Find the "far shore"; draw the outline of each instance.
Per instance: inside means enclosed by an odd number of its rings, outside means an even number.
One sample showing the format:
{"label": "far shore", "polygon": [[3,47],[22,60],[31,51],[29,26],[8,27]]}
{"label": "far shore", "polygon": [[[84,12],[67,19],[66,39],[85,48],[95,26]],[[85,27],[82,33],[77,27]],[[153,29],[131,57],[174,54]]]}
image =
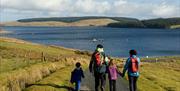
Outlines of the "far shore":
{"label": "far shore", "polygon": [[16,21],[12,21],[4,22],[0,23],[0,26],[35,26],[40,27],[38,26],[53,27],[85,27],[89,26],[102,27],[119,28],[143,28],[148,29],[146,28],[155,29],[180,29],[180,19],[179,17],[165,18],[157,18],[153,19],[141,20],[135,18],[121,17],[101,17],[103,16],[90,17],[86,16],[88,17],[59,17],[41,18],[21,19]]}
{"label": "far shore", "polygon": [[4,34],[11,33],[10,31],[7,31],[0,29],[0,34]]}

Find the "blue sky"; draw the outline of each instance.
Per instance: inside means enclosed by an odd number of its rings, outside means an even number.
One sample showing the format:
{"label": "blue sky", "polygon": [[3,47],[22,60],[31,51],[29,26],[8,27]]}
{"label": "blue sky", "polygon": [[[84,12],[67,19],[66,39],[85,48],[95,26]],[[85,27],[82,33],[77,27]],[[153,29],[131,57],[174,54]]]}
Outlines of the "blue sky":
{"label": "blue sky", "polygon": [[13,21],[24,18],[28,18],[47,17],[58,17],[79,16],[106,16],[131,17],[141,19],[156,18],[160,18],[160,17],[164,18],[171,17],[180,17],[180,0],[0,0],[0,21],[3,22],[9,21]]}

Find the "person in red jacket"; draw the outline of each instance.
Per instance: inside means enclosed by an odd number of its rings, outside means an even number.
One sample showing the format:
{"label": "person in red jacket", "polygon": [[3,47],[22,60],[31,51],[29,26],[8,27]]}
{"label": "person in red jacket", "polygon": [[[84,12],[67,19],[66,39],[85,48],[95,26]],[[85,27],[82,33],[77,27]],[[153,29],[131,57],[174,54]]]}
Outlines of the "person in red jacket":
{"label": "person in red jacket", "polygon": [[129,85],[130,91],[137,91],[137,81],[139,77],[140,73],[139,72],[140,63],[140,59],[137,55],[137,51],[135,50],[131,50],[130,49],[129,54],[130,55],[126,62],[124,66],[122,77],[124,77],[126,72],[127,71],[128,71],[128,75]]}
{"label": "person in red jacket", "polygon": [[[107,64],[105,61],[105,54],[103,48],[104,47],[100,44],[98,44],[95,51],[92,56],[91,59],[89,66],[89,70],[92,74],[92,72],[94,73],[95,81],[95,91],[98,91],[99,87],[99,85],[100,85],[101,91],[104,91],[105,89],[106,76],[106,72]],[[101,85],[99,84],[101,83]]]}

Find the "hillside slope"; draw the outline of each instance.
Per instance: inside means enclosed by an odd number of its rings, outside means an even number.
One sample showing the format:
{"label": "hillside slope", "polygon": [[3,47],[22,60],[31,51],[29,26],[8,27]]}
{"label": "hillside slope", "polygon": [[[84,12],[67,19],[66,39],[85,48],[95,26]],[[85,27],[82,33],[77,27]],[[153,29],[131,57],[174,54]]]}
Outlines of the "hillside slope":
{"label": "hillside slope", "polygon": [[[85,79],[83,79],[82,88],[80,89],[87,91],[87,90],[92,91],[94,88],[94,77],[89,72],[87,69],[89,63],[90,57],[91,54],[89,52],[85,52],[77,50],[64,48],[63,47],[42,45],[21,40],[17,39],[0,37],[0,80],[1,78],[0,85],[0,91],[72,91],[72,89],[73,85],[69,82],[71,74],[71,72],[75,67],[75,63],[80,61],[85,72]],[[127,85],[125,79],[121,79],[117,82],[118,84],[117,88],[122,89],[124,90],[122,91],[128,91]],[[105,88],[108,89],[108,83]]]}
{"label": "hillside slope", "polygon": [[121,22],[110,23],[106,26],[110,27],[123,28],[123,27],[126,28],[166,28],[175,29],[180,28],[180,18],[178,17],[174,17],[176,18],[160,18],[154,19],[142,20],[139,22],[135,21],[127,22],[123,22],[119,21]]}
{"label": "hillside slope", "polygon": [[175,29],[180,28],[180,17],[168,18],[159,18],[155,19],[139,20],[134,18],[118,17],[110,17],[92,16],[88,16],[84,17],[59,17],[43,18],[39,18],[21,19],[14,22],[10,22],[2,23],[0,25],[3,26],[58,26],[67,26],[65,27],[72,26],[103,26],[117,28],[164,28]]}
{"label": "hillside slope", "polygon": [[[82,89],[87,91],[87,87],[91,91],[94,89],[94,82],[92,74],[90,74],[87,68],[89,63],[91,53],[87,52],[84,52],[72,49],[62,48],[64,47],[42,45],[21,40],[17,39],[9,38],[4,38],[0,37],[0,80],[1,78],[0,85],[0,91],[58,91],[66,91],[72,89],[72,85],[69,82],[70,74],[74,67],[74,64],[78,61],[82,63],[82,66],[85,71],[85,78],[82,83]],[[180,73],[179,75],[180,69],[180,56],[169,57],[141,58],[141,63],[140,70],[141,74],[138,80],[138,87],[139,91],[180,91]],[[119,77],[117,84],[118,91],[120,90],[124,91],[128,91],[127,81]],[[122,58],[114,58],[117,65],[118,69],[122,71],[122,69],[124,62]],[[108,81],[107,79],[106,91],[108,91]],[[127,78],[127,74],[126,76],[125,78]]]}
{"label": "hillside slope", "polygon": [[3,25],[8,26],[105,26],[110,23],[114,22],[118,22],[117,21],[110,19],[89,19],[85,20],[82,20],[73,22],[69,22],[55,21],[40,21],[42,22],[38,21],[26,22],[17,22],[19,21],[13,22],[8,22],[3,24]]}
{"label": "hillside slope", "polygon": [[177,26],[175,27],[178,28],[179,27],[180,29],[180,27],[175,25],[180,25],[180,17],[176,17],[174,18],[162,18],[152,19],[146,20],[142,20],[142,23],[146,26],[144,27],[151,28],[171,28],[171,26]]}
{"label": "hillside slope", "polygon": [[9,26],[106,26],[111,23],[122,22],[139,22],[139,20],[134,18],[117,17],[92,17],[88,16],[86,17],[62,17],[46,18],[39,18],[25,19],[21,19],[14,22],[9,22],[3,23],[0,25]]}
{"label": "hillside slope", "polygon": [[[65,76],[60,78],[56,77],[52,79],[55,79],[59,84],[57,85],[64,85],[64,83],[68,83],[69,81],[70,76],[69,74],[72,70],[73,67],[74,69],[74,65],[77,61],[81,62],[84,67],[89,63],[89,56],[81,53],[76,50],[53,46],[48,46],[32,43],[21,40],[10,38],[4,38],[0,37],[0,80],[1,78],[0,85],[0,91],[21,91],[26,88],[27,88],[27,86],[35,83],[40,81],[45,78],[46,78],[54,73],[59,70],[65,68],[70,68],[72,69],[63,70],[65,73],[61,76]],[[52,91],[52,89],[49,89],[45,87],[44,87],[37,91]],[[46,83],[48,82],[47,80]],[[58,90],[61,91],[63,90]]]}

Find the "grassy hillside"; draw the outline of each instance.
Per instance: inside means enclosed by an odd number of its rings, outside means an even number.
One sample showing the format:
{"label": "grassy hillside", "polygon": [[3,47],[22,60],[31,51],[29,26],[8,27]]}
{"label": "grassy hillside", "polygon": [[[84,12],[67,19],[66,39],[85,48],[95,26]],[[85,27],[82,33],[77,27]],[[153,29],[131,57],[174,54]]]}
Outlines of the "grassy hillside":
{"label": "grassy hillside", "polygon": [[[180,27],[176,25],[179,25],[180,23],[180,18],[159,18],[157,19],[153,19],[143,20],[138,22],[136,21],[122,22],[111,23],[106,26],[111,27],[117,27],[132,28],[169,28],[171,29],[180,28]],[[175,24],[176,26],[174,26]]]}
{"label": "grassy hillside", "polygon": [[132,18],[118,17],[108,17],[94,16],[86,16],[84,17],[59,17],[45,18],[37,18],[25,19],[21,19],[17,21],[20,22],[38,22],[53,21],[64,22],[68,23],[75,22],[83,20],[99,19],[111,19],[117,21],[137,21],[137,19]]}
{"label": "grassy hillside", "polygon": [[178,18],[162,18],[154,19],[146,20],[142,20],[142,23],[146,26],[144,27],[151,28],[169,28],[174,25],[179,25],[180,23],[180,17],[176,17]]}
{"label": "grassy hillside", "polygon": [[2,25],[7,26],[106,26],[111,23],[122,22],[122,23],[127,22],[139,22],[139,20],[134,18],[117,17],[107,17],[93,16],[95,17],[91,16],[88,16],[84,17],[60,17],[44,18],[37,18],[25,19],[21,19],[14,22],[10,22],[2,23]]}
{"label": "grassy hillside", "polygon": [[[0,91],[57,91],[68,91],[66,90],[73,86],[69,82],[70,77],[70,73],[74,67],[74,64],[78,61],[82,63],[84,71],[86,69],[90,59],[90,53],[71,49],[67,49],[62,47],[52,46],[47,46],[28,42],[16,39],[6,38],[0,38],[0,80],[1,78],[0,85]],[[141,74],[138,80],[138,89],[141,91],[180,91],[180,56],[175,56],[173,57],[166,57],[146,58],[142,58],[141,66],[140,70]],[[115,59],[120,70],[122,70],[123,64],[123,59],[117,58]]]}
{"label": "grassy hillside", "polygon": [[110,23],[106,26],[108,27],[117,28],[145,28],[144,24],[142,22],[138,21],[132,21],[128,22],[120,22]]}
{"label": "grassy hillside", "polygon": [[[166,57],[161,57],[145,58],[141,58],[140,75],[140,77],[138,79],[138,91],[180,91],[180,60],[180,56],[164,56]],[[117,65],[118,64],[120,68],[119,70],[122,70],[122,66],[123,66],[121,62],[117,61]],[[127,74],[126,75],[125,79],[128,79]]]}
{"label": "grassy hillside", "polygon": [[139,77],[138,88],[141,91],[180,91],[180,61],[180,57],[158,57],[154,58],[142,59],[142,61],[145,61],[142,66],[140,70],[141,74],[140,79]]}
{"label": "grassy hillside", "polygon": [[26,22],[8,22],[3,25],[10,26],[105,26],[110,23],[114,22],[118,22],[117,21],[110,19],[86,19],[88,20],[83,20],[72,22],[66,23],[68,22],[56,21],[44,21],[38,22],[40,21]]}
{"label": "grassy hillside", "polygon": [[172,29],[176,29],[180,28],[180,24],[178,25],[171,25],[170,28]]}
{"label": "grassy hillside", "polygon": [[39,18],[21,19],[14,22],[9,22],[3,23],[0,25],[9,26],[103,26],[119,28],[166,28],[175,29],[179,28],[180,23],[180,19],[179,17],[171,18],[161,18],[153,19],[143,20],[139,20],[134,18],[118,17],[110,17],[92,16],[87,16],[83,17],[57,17],[43,18]]}
{"label": "grassy hillside", "polygon": [[0,28],[0,34],[2,34],[11,33],[11,32],[3,30]]}
{"label": "grassy hillside", "polygon": [[[85,55],[82,53],[75,50],[72,50],[60,47],[51,46],[47,46],[36,44],[31,43],[15,39],[7,38],[0,38],[0,80],[1,78],[0,85],[0,91],[20,91],[24,89],[28,86],[35,83],[40,81],[45,78],[50,77],[48,76],[54,73],[55,73],[59,70],[63,70],[61,74],[58,74],[63,77],[58,77],[54,78],[56,82],[57,82],[59,86],[63,86],[64,84],[69,82],[70,77],[69,73],[73,70],[70,68],[73,68],[75,63],[78,61],[82,63],[83,65],[87,65],[89,58],[89,56]],[[45,87],[42,88],[42,90],[35,90],[38,91],[47,91],[47,88],[50,91],[54,88],[50,89]],[[45,82],[48,83],[48,82],[49,81]],[[63,90],[58,90],[61,91]]]}

